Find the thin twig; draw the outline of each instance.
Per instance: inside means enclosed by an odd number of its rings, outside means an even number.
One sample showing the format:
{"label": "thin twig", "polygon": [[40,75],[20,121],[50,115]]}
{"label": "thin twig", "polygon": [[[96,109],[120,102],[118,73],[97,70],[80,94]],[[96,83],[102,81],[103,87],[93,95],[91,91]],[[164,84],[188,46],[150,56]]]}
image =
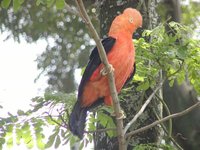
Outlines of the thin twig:
{"label": "thin twig", "polygon": [[64,126],[56,120],[53,118],[51,114],[47,113],[49,118],[52,120],[50,121],[52,121],[57,124],[57,125],[61,127],[66,128],[65,126]]}
{"label": "thin twig", "polygon": [[[93,25],[92,24],[90,19],[86,11],[83,3],[82,0],[76,0],[76,3],[79,9],[80,14],[83,16],[85,22],[89,29],[92,36],[96,43],[101,61],[104,65],[107,71],[108,70],[110,65],[107,58],[106,53],[99,37]],[[116,118],[120,118],[121,116],[121,109],[118,98],[117,93],[116,87],[115,84],[114,75],[113,71],[112,71],[108,73],[107,77],[108,77],[110,92],[112,97],[114,110],[116,115]],[[121,119],[116,119],[117,125],[117,129],[119,146],[119,150],[125,150],[126,148],[126,143],[123,130],[123,120]]]}
{"label": "thin twig", "polygon": [[[163,105],[165,110],[166,110],[167,116],[171,115],[171,113],[168,107],[163,98],[162,98],[158,95],[156,93],[156,97],[160,100]],[[172,119],[169,119],[168,130],[168,137],[171,137],[172,133]],[[160,119],[162,118],[157,118]],[[157,117],[159,117],[158,115]]]}
{"label": "thin twig", "polygon": [[[179,150],[184,150],[182,148],[175,140],[171,135],[168,130],[167,130],[165,125],[162,123],[160,124],[165,133],[167,134],[167,138],[172,142],[173,142],[173,143],[178,149]],[[158,118],[159,116],[156,117],[159,119],[161,118]],[[172,122],[172,119],[168,119],[171,120]]]}
{"label": "thin twig", "polygon": [[72,14],[76,15],[77,16],[81,17],[80,14],[76,9],[69,5],[65,2],[65,6],[66,10]]}
{"label": "thin twig", "polygon": [[59,112],[58,110],[59,116],[60,120],[61,118],[62,123],[64,123],[64,127],[67,129],[69,129],[69,125],[68,125],[63,117],[62,112]]}
{"label": "thin twig", "polygon": [[155,126],[158,124],[162,124],[161,123],[173,118],[179,117],[184,115],[188,113],[194,109],[200,106],[200,101],[190,107],[182,111],[168,116],[163,118],[164,119],[158,120],[148,125],[134,131],[128,133],[124,136],[127,138],[138,133],[142,132]]}
{"label": "thin twig", "polygon": [[158,90],[162,87],[164,80],[159,84],[159,85],[148,98],[141,108],[131,121],[127,124],[124,130],[124,135],[126,133],[131,126],[142,114],[147,106],[151,101],[154,96]]}

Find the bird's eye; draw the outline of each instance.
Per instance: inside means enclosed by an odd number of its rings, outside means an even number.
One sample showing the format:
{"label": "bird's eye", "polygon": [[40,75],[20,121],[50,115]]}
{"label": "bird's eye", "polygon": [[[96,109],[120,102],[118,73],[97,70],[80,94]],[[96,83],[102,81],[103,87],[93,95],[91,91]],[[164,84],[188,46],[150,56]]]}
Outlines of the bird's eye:
{"label": "bird's eye", "polygon": [[132,17],[130,17],[129,20],[130,23],[134,23],[132,22],[134,21]]}

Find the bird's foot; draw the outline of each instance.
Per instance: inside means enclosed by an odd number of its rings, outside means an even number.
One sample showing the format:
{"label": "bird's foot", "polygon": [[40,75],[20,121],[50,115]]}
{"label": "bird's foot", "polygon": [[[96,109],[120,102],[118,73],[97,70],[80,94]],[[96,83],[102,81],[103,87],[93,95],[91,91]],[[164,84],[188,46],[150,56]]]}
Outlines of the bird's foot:
{"label": "bird's foot", "polygon": [[100,74],[104,76],[113,71],[113,73],[115,69],[114,68],[110,63],[109,66],[108,70],[104,67],[100,70]]}
{"label": "bird's foot", "polygon": [[117,118],[115,119],[125,119],[126,117],[126,116],[123,110],[120,110],[119,116],[117,117],[116,117],[116,113],[114,112],[111,113],[111,116],[115,117]]}

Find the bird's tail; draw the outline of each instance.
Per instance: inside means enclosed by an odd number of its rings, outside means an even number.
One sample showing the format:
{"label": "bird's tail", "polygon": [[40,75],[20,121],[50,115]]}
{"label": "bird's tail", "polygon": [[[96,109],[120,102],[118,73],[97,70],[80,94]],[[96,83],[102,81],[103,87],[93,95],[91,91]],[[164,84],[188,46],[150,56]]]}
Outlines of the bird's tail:
{"label": "bird's tail", "polygon": [[85,125],[86,119],[88,108],[86,107],[81,107],[80,101],[77,101],[77,102],[74,107],[70,116],[69,121],[69,128],[73,134],[77,136],[81,139],[83,138],[83,136]]}

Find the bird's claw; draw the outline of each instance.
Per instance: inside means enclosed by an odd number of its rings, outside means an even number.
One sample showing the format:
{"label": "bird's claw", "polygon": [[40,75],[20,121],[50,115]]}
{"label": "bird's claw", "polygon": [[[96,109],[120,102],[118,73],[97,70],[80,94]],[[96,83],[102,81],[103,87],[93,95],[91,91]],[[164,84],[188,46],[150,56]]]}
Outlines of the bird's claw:
{"label": "bird's claw", "polygon": [[[126,117],[126,116],[123,110],[120,110],[120,116],[115,118],[119,120],[120,119],[125,119]],[[112,111],[111,116],[116,116],[115,112],[113,112]]]}
{"label": "bird's claw", "polygon": [[105,67],[100,70],[100,74],[104,76],[113,71],[113,73],[115,69],[114,68],[110,63],[109,66],[108,71]]}

